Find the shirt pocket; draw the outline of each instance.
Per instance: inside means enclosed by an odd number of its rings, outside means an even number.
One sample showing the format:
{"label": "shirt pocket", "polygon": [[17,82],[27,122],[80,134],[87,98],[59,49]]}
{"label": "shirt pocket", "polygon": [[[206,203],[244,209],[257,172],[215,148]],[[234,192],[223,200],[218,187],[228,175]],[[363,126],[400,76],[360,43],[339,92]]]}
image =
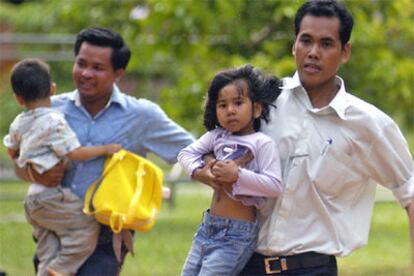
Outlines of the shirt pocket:
{"label": "shirt pocket", "polygon": [[346,153],[345,151],[331,147],[329,150],[324,150],[313,162],[308,168],[309,176],[312,184],[316,189],[319,194],[323,195],[326,199],[333,198],[341,198],[345,200],[351,200],[360,188],[363,175],[360,172],[357,158]]}
{"label": "shirt pocket", "polygon": [[294,190],[298,188],[302,187],[302,185],[306,185],[309,181],[307,178],[306,164],[309,158],[309,153],[306,151],[298,151],[291,155],[290,155],[287,161],[283,166],[282,180],[283,180],[285,190],[288,188]]}

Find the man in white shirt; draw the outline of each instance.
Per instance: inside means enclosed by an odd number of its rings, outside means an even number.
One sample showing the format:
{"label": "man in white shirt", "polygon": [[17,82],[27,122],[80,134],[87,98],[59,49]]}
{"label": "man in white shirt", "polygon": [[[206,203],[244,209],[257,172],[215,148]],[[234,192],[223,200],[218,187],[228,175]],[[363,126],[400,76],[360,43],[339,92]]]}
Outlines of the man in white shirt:
{"label": "man in white shirt", "polygon": [[348,93],[342,79],[336,75],[339,66],[349,60],[351,53],[349,40],[354,20],[344,6],[334,1],[313,1],[305,3],[298,11],[295,20],[296,37],[292,50],[298,70],[293,77],[285,79],[282,93],[274,104],[278,107],[272,111],[270,124],[263,130],[277,143],[281,157],[283,180],[285,189],[281,197],[268,203],[260,212],[261,220],[261,229],[256,251],[240,275],[267,275],[271,274],[294,275],[338,275],[335,256],[344,256],[367,243],[376,185],[380,184],[390,189],[408,214],[413,249],[414,225],[414,165],[407,144],[398,127],[390,117],[372,105]]}

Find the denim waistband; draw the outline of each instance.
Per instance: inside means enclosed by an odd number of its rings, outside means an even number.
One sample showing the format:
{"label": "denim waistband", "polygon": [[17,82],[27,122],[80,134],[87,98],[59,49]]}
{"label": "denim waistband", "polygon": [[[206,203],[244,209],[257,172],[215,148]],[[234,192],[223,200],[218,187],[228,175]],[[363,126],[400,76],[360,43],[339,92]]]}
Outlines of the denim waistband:
{"label": "denim waistband", "polygon": [[203,214],[203,224],[208,225],[212,225],[222,227],[230,227],[234,229],[237,229],[247,231],[254,231],[258,228],[258,224],[257,220],[253,222],[234,219],[221,217],[212,215],[210,214],[210,210],[206,210]]}

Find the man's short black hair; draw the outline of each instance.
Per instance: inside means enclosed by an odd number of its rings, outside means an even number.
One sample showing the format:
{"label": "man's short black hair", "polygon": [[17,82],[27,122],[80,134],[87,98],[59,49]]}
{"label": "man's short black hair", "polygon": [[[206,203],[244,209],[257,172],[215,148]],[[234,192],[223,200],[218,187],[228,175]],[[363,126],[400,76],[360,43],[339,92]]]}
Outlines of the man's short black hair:
{"label": "man's short black hair", "polygon": [[130,59],[131,54],[130,50],[120,35],[108,29],[101,28],[95,27],[90,27],[82,30],[77,36],[74,48],[75,57],[79,54],[80,48],[83,42],[96,46],[105,47],[109,47],[113,50],[111,59],[113,70],[121,69],[126,69]]}
{"label": "man's short black hair", "polygon": [[30,102],[39,99],[47,98],[50,94],[51,84],[50,70],[48,64],[39,59],[25,59],[15,64],[11,71],[11,82],[12,88],[14,93],[20,97],[26,102]]}
{"label": "man's short black hair", "polygon": [[352,32],[353,24],[353,20],[352,16],[343,4],[338,2],[334,0],[312,0],[304,3],[298,10],[295,17],[295,35],[297,36],[300,30],[300,25],[304,17],[308,15],[319,17],[337,17],[340,21],[340,29],[339,34],[342,46],[344,46],[349,40]]}

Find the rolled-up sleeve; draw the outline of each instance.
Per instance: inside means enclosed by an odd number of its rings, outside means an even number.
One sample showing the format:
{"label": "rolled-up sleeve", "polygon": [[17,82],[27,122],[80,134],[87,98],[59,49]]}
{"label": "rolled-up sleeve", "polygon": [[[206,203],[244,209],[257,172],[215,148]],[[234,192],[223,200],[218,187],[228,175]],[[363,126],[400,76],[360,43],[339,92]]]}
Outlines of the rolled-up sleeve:
{"label": "rolled-up sleeve", "polygon": [[6,147],[14,150],[18,150],[20,145],[21,135],[19,135],[16,124],[16,119],[10,126],[9,130],[9,134],[6,135],[3,139],[3,143]]}
{"label": "rolled-up sleeve", "polygon": [[371,176],[375,181],[391,190],[403,208],[405,207],[410,203],[414,196],[414,170],[413,159],[408,147],[408,145],[397,125],[393,122],[390,122],[377,137],[377,139],[372,146],[370,151],[366,159],[366,163]]}

